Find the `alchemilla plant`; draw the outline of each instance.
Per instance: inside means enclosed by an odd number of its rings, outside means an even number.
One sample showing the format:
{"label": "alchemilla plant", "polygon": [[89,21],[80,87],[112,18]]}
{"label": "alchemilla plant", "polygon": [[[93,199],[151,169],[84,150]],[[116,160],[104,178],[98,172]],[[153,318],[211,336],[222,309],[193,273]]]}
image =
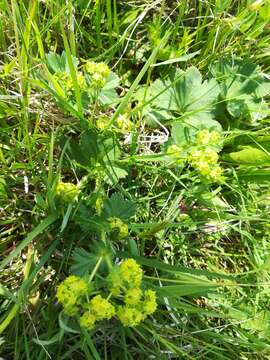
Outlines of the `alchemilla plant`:
{"label": "alchemilla plant", "polygon": [[54,360],[76,359],[98,360],[183,359],[214,360],[219,359],[262,360],[270,358],[269,263],[269,198],[269,117],[270,82],[269,77],[269,30],[270,0],[154,1],[85,1],[13,1],[0,1],[0,354],[4,360]]}
{"label": "alchemilla plant", "polygon": [[58,287],[56,296],[58,300],[62,305],[65,313],[70,316],[75,316],[79,318],[79,322],[81,326],[87,329],[93,329],[97,321],[104,320],[109,320],[116,317],[124,326],[131,327],[138,325],[150,315],[154,313],[157,307],[156,294],[153,290],[149,289],[143,291],[141,287],[143,272],[140,266],[132,259],[128,259],[123,261],[120,265],[113,266],[109,272],[105,286],[102,290],[108,294],[105,298],[101,294],[97,294],[97,289],[94,288],[90,281],[96,273],[92,273],[89,279],[71,275],[64,280]]}
{"label": "alchemilla plant", "polygon": [[182,147],[176,144],[170,145],[167,150],[167,153],[173,161],[174,160],[177,164],[184,166],[186,164],[188,164],[194,168],[203,179],[209,182],[221,182],[225,179],[222,174],[222,169],[218,162],[219,157],[218,153],[221,149],[221,138],[220,134],[216,131],[210,131],[206,129],[204,130],[198,131],[194,144],[190,143],[188,145],[186,144]]}

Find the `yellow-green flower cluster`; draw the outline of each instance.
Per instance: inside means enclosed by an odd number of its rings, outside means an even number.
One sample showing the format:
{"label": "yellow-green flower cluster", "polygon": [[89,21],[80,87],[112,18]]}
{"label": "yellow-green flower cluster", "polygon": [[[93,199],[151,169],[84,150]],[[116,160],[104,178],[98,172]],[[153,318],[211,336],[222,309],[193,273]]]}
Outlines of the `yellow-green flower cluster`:
{"label": "yellow-green flower cluster", "polygon": [[223,180],[222,169],[218,164],[218,160],[219,158],[217,150],[220,146],[221,138],[220,134],[216,131],[210,131],[206,129],[198,132],[196,139],[197,141],[198,148],[190,152],[188,160],[193,167],[205,178],[209,181],[215,182],[219,182]]}
{"label": "yellow-green flower cluster", "polygon": [[157,305],[155,292],[151,290],[142,291],[141,284],[143,274],[142,270],[135,260],[131,259],[127,259],[121,263],[119,267],[114,268],[109,276],[109,281],[112,285],[110,291],[115,295],[120,295],[123,291],[124,299],[124,305],[118,307],[116,314],[123,325],[130,327],[136,326],[149,315],[155,312]]}
{"label": "yellow-green flower cluster", "polygon": [[69,203],[73,201],[76,197],[78,193],[78,187],[75,185],[71,183],[67,182],[59,182],[56,189],[56,196],[64,203]]}
{"label": "yellow-green flower cluster", "polygon": [[197,138],[197,143],[203,145],[217,145],[220,141],[220,134],[216,131],[209,132],[206,128],[205,130],[198,131]]}
{"label": "yellow-green flower cluster", "polygon": [[58,300],[62,305],[66,314],[73,316],[77,314],[79,310],[79,306],[81,303],[83,297],[87,294],[88,290],[88,286],[84,279],[74,275],[71,275],[64,280],[58,287],[56,296]]}
{"label": "yellow-green flower cluster", "polygon": [[104,319],[108,320],[112,318],[116,313],[116,311],[114,305],[100,295],[97,295],[91,299],[90,302],[85,305],[85,310],[81,317],[80,318],[80,325],[85,328],[89,329],[93,328],[98,320],[104,320]]}
{"label": "yellow-green flower cluster", "polygon": [[140,302],[142,295],[142,291],[140,288],[136,287],[135,288],[131,288],[126,291],[124,298],[126,304],[131,306],[136,305]]}
{"label": "yellow-green flower cluster", "polygon": [[85,69],[86,71],[91,77],[92,84],[94,88],[99,89],[103,88],[110,73],[110,70],[108,66],[104,63],[96,63],[91,61],[87,61],[85,65]]}
{"label": "yellow-green flower cluster", "polygon": [[157,307],[156,297],[156,293],[154,291],[150,290],[146,290],[144,293],[144,299],[142,304],[143,310],[144,315],[149,315],[155,312]]}
{"label": "yellow-green flower cluster", "polygon": [[[61,86],[65,91],[68,96],[71,96],[73,92],[74,88],[74,82],[70,73],[64,72],[59,72],[54,75],[57,80]],[[76,77],[78,86],[81,91],[86,91],[87,89],[87,83],[86,81],[83,73],[79,71],[76,72]]]}
{"label": "yellow-green flower cluster", "polygon": [[[76,316],[79,320],[81,327],[85,328],[89,330],[93,328],[98,321],[109,320],[113,317],[117,317],[124,326],[132,327],[136,326],[148,316],[154,313],[157,307],[156,293],[150,289],[143,291],[141,287],[143,272],[134,259],[127,259],[118,266],[114,266],[111,270],[107,280],[110,292],[109,296],[105,298],[98,294],[89,299],[90,295],[89,287],[84,279],[77,276],[72,275],[66,278],[58,287],[56,297],[63,307],[65,313],[70,316]],[[113,297],[117,297],[117,304],[121,300],[121,305],[116,305],[112,302]]]}
{"label": "yellow-green flower cluster", "polygon": [[[138,289],[132,289],[132,292],[129,289],[125,297],[125,301],[126,305],[124,306],[120,306],[117,311],[117,315],[123,325],[129,327],[137,326],[142,321],[144,321],[147,316],[153,314],[156,310],[157,306],[156,297],[156,293],[151,290],[147,290],[143,293]],[[131,295],[133,293],[136,297],[132,299]]]}
{"label": "yellow-green flower cluster", "polygon": [[133,123],[132,122],[129,118],[128,114],[121,114],[123,115],[119,115],[119,116],[116,120],[116,124],[118,128],[125,132],[126,131],[131,131],[133,127]]}
{"label": "yellow-green flower cluster", "polygon": [[186,164],[186,162],[190,164],[202,177],[208,181],[213,182],[219,182],[223,180],[222,169],[218,164],[219,154],[218,156],[218,151],[220,147],[221,138],[220,134],[216,131],[210,131],[206,129],[198,132],[196,138],[196,144],[191,144],[187,148],[183,148],[175,144],[168,146],[167,153],[174,162],[179,164],[180,163]]}
{"label": "yellow-green flower cluster", "polygon": [[85,328],[90,330],[91,329],[95,326],[96,322],[96,318],[91,311],[86,311],[80,318],[80,323],[81,327]]}
{"label": "yellow-green flower cluster", "polygon": [[170,158],[177,163],[185,162],[185,156],[183,154],[183,148],[175,144],[173,144],[169,146],[167,150],[167,154],[171,157]]}
{"label": "yellow-green flower cluster", "polygon": [[142,320],[143,320],[143,316],[141,311],[135,307],[121,306],[118,309],[117,314],[122,324],[127,327],[133,327],[139,325]]}
{"label": "yellow-green flower cluster", "polygon": [[138,265],[134,259],[127,259],[120,264],[120,266],[117,266],[112,269],[108,277],[108,280],[111,285],[110,290],[114,295],[119,295],[122,289],[127,289],[140,288],[143,274],[143,272],[139,265]]}
{"label": "yellow-green flower cluster", "polygon": [[105,319],[111,319],[115,314],[115,309],[113,305],[106,299],[102,298],[101,295],[98,295],[91,299],[90,304],[91,307],[94,314],[98,320]]}
{"label": "yellow-green flower cluster", "polygon": [[200,175],[206,178],[210,181],[214,181],[217,182],[222,180],[222,170],[220,166],[218,164],[218,153],[210,147],[206,147],[205,149],[199,150],[194,149],[196,150],[191,151],[189,155],[188,160],[192,167],[198,171]]}
{"label": "yellow-green flower cluster", "polygon": [[[129,132],[131,131],[133,127],[133,123],[132,122],[129,118],[127,114],[122,114],[124,115],[119,115],[115,122],[116,127],[122,131],[123,132]],[[98,118],[96,122],[96,126],[101,130],[105,130],[108,126],[110,120],[108,116],[104,115]]]}
{"label": "yellow-green flower cluster", "polygon": [[128,234],[128,225],[123,222],[120,218],[114,217],[112,217],[108,219],[110,224],[111,229],[117,231],[120,238],[125,238]]}
{"label": "yellow-green flower cluster", "polygon": [[96,124],[97,128],[101,130],[105,130],[108,126],[109,122],[109,120],[108,116],[104,115],[97,118],[99,119],[96,120]]}
{"label": "yellow-green flower cluster", "polygon": [[123,286],[122,279],[120,275],[120,271],[119,267],[114,267],[110,272],[110,273],[107,279],[109,283],[109,289],[112,294],[112,295],[116,296],[120,295],[121,291],[121,287]]}

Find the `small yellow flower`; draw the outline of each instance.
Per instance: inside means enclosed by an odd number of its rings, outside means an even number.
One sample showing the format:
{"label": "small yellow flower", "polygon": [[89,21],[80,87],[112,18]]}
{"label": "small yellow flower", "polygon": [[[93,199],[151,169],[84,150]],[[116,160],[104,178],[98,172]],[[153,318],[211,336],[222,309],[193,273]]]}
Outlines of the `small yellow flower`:
{"label": "small yellow flower", "polygon": [[96,124],[97,128],[101,130],[105,130],[108,127],[109,119],[107,116],[101,116],[97,119]]}
{"label": "small yellow flower", "polygon": [[73,85],[73,81],[71,75],[69,74],[65,74],[67,75],[64,75],[62,79],[59,80],[63,83],[62,84],[63,88],[65,89],[69,96],[70,94],[71,96],[74,87]]}
{"label": "small yellow flower", "polygon": [[220,134],[216,131],[214,131],[210,132],[206,129],[198,132],[197,136],[197,140],[198,144],[203,145],[216,145],[219,143],[220,139]]}
{"label": "small yellow flower", "polygon": [[95,88],[100,89],[104,86],[108,77],[110,73],[110,70],[108,66],[104,63],[94,63],[96,62],[87,61],[85,65],[85,69],[88,74],[90,74],[92,80],[92,84]]}
{"label": "small yellow flower", "polygon": [[101,295],[98,295],[91,299],[90,304],[93,314],[97,317],[95,318],[99,320],[104,319],[108,319],[108,320],[114,316],[115,314],[115,309],[113,305],[106,299],[102,298]]}
{"label": "small yellow flower", "polygon": [[221,137],[220,133],[219,133],[215,131],[214,131],[210,133],[210,143],[214,145],[218,144],[220,141]]}
{"label": "small yellow flower", "polygon": [[110,73],[110,69],[109,69],[108,65],[102,62],[101,63],[97,63],[96,66],[96,72],[100,73],[100,74],[106,78],[108,77]]}
{"label": "small yellow flower", "polygon": [[84,75],[83,76],[82,72],[78,72],[77,75],[77,79],[78,85],[81,90],[85,90],[87,89],[87,85]]}
{"label": "small yellow flower", "polygon": [[177,145],[175,144],[171,145],[170,145],[167,150],[167,154],[172,155],[179,155],[181,153],[183,149]]}
{"label": "small yellow flower", "polygon": [[108,219],[110,223],[110,226],[112,230],[117,230],[119,234],[119,237],[122,238],[126,237],[128,234],[128,225],[123,222],[120,218],[114,217],[112,217]]}
{"label": "small yellow flower", "polygon": [[92,84],[95,88],[99,89],[103,88],[106,82],[105,78],[99,73],[94,73],[92,76]]}
{"label": "small yellow flower", "polygon": [[68,277],[58,286],[56,296],[58,300],[62,305],[66,313],[71,316],[76,314],[78,311],[78,306],[81,302],[81,298],[87,294],[88,290],[88,286],[86,282],[81,278],[77,276],[72,275]]}
{"label": "small yellow flower", "polygon": [[203,158],[211,164],[213,164],[217,163],[218,159],[218,155],[217,152],[210,148],[206,148],[204,152],[203,153]]}
{"label": "small yellow flower", "polygon": [[90,311],[86,311],[80,318],[80,323],[81,327],[85,328],[89,330],[93,328],[97,319],[96,318]]}
{"label": "small yellow flower", "polygon": [[211,141],[210,140],[211,135],[209,131],[205,129],[206,130],[202,130],[198,132],[197,137],[197,142],[200,144],[205,145],[203,144],[207,144]]}
{"label": "small yellow flower", "polygon": [[88,288],[87,284],[84,279],[74,275],[70,275],[72,276],[67,277],[59,286],[57,290],[57,297],[59,302],[63,303],[67,301],[71,295],[73,295],[75,299],[80,297],[86,294],[88,290]]}
{"label": "small yellow flower", "polygon": [[143,302],[143,312],[145,316],[152,314],[156,311],[157,307],[156,294],[154,291],[150,290],[146,290],[144,293],[144,298],[145,298]]}
{"label": "small yellow flower", "polygon": [[202,159],[203,154],[202,150],[199,150],[195,149],[191,151],[189,155],[188,160],[191,164],[193,166],[201,159]]}
{"label": "small yellow flower", "polygon": [[127,291],[125,295],[125,303],[128,305],[137,305],[140,301],[142,294],[142,290],[139,288],[134,288],[127,290]]}
{"label": "small yellow flower", "polygon": [[129,287],[139,287],[141,284],[143,272],[139,265],[138,265],[134,259],[128,259],[124,261],[123,261],[120,266],[120,273],[122,277],[123,280],[127,283]]}
{"label": "small yellow flower", "polygon": [[143,318],[143,314],[138,309],[131,307],[123,306],[121,306],[118,308],[117,315],[122,324],[127,327],[132,327],[136,326],[141,322]]}
{"label": "small yellow flower", "polygon": [[110,273],[107,278],[107,280],[109,283],[109,289],[112,294],[112,295],[116,296],[120,295],[121,289],[122,285],[123,287],[123,281],[120,272],[120,268],[117,266],[115,266],[110,272]]}
{"label": "small yellow flower", "polygon": [[196,165],[196,169],[202,176],[206,176],[209,175],[209,174],[211,170],[208,162],[204,161],[199,161]]}
{"label": "small yellow flower", "polygon": [[87,73],[92,74],[96,72],[97,70],[97,65],[96,63],[91,61],[87,61],[85,65],[85,68],[86,72],[89,72]]}
{"label": "small yellow flower", "polygon": [[118,128],[124,131],[131,131],[133,127],[133,124],[128,117],[127,113],[122,115],[118,115],[120,116],[116,119],[116,124]]}
{"label": "small yellow flower", "polygon": [[222,172],[222,168],[220,166],[216,166],[210,171],[209,175],[210,179],[217,182],[221,181],[223,179]]}
{"label": "small yellow flower", "polygon": [[56,189],[56,194],[59,198],[59,199],[65,203],[69,203],[75,200],[76,197],[78,193],[78,189],[77,186],[71,183],[59,182]]}
{"label": "small yellow flower", "polygon": [[128,225],[124,223],[123,222],[119,230],[119,236],[120,238],[124,238],[127,237],[128,233]]}
{"label": "small yellow flower", "polygon": [[110,70],[107,64],[100,62],[102,63],[96,63],[91,61],[87,61],[85,65],[86,72],[87,72],[92,75],[96,73],[98,73],[102,75],[102,76],[106,78],[109,76],[110,72]]}

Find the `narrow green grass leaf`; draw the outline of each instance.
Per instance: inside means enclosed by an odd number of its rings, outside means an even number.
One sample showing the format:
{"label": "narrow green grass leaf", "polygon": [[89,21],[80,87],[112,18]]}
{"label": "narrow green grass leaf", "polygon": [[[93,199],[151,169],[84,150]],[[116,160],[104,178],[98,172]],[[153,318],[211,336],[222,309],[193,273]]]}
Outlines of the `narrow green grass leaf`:
{"label": "narrow green grass leaf", "polygon": [[163,286],[155,288],[156,292],[161,296],[172,297],[178,297],[192,295],[203,295],[207,294],[209,290],[214,290],[218,286],[214,284],[207,284],[209,285],[197,283],[199,284],[192,283],[192,285],[175,285]]}
{"label": "narrow green grass leaf", "polygon": [[[232,279],[234,278],[234,276],[220,273],[212,272],[206,270],[190,269],[182,266],[174,265],[167,264],[155,259],[151,259],[144,257],[133,256],[134,258],[139,264],[160,270],[177,274],[184,273],[182,274],[187,274],[199,276],[206,276],[210,278]],[[118,252],[117,255],[123,258],[128,258],[130,254],[123,252]]]}
{"label": "narrow green grass leaf", "polygon": [[39,235],[42,233],[50,226],[55,222],[57,218],[57,214],[52,214],[48,216],[35,228],[35,229],[31,231],[25,239],[21,241],[13,251],[5,258],[1,261],[0,266],[0,270],[2,270],[14,257],[18,256],[23,249],[32,241]]}
{"label": "narrow green grass leaf", "polygon": [[139,73],[134,81],[126,94],[117,108],[109,123],[109,127],[110,126],[115,122],[119,115],[123,112],[132,96],[135,90],[151,65],[153,64],[155,60],[159,50],[167,43],[170,33],[167,33],[162,39],[157,47],[155,47],[151,54],[149,58]]}
{"label": "narrow green grass leaf", "polygon": [[168,65],[173,64],[179,62],[185,62],[193,58],[198,54],[200,53],[200,50],[193,52],[179,57],[177,58],[170,59],[159,63],[153,64],[152,63],[151,67],[155,67],[163,65]]}
{"label": "narrow green grass leaf", "polygon": [[77,105],[78,111],[81,117],[83,117],[83,112],[82,103],[81,94],[77,79],[77,75],[76,70],[74,66],[70,49],[67,37],[65,33],[65,30],[61,26],[63,40],[68,63],[71,76],[74,87],[75,96]]}

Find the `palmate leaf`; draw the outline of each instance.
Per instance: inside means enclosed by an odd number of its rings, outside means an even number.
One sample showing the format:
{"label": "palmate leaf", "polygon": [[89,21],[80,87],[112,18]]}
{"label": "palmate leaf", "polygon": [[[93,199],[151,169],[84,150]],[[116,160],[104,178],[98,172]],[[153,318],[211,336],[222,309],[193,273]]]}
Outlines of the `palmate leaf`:
{"label": "palmate leaf", "polygon": [[146,91],[146,86],[140,86],[136,92],[134,96],[134,99],[138,101],[138,105],[141,106],[143,103],[142,110],[142,114],[144,121],[146,121],[147,125],[148,125],[153,128],[158,128],[163,123],[172,118],[172,114],[168,111],[163,109],[158,109],[153,107],[153,102],[152,89],[150,86],[149,91]]}
{"label": "palmate leaf", "polygon": [[193,117],[199,118],[202,121],[213,118],[212,112],[219,92],[219,88],[215,79],[211,79],[210,81],[202,81],[202,77],[198,69],[194,67],[191,67],[185,72],[178,70],[172,73],[169,79],[165,80],[156,80],[151,87],[150,90],[151,97],[153,98],[152,107],[159,109],[169,110],[178,113],[186,118]]}
{"label": "palmate leaf", "polygon": [[78,215],[75,218],[76,222],[85,232],[93,234],[100,234],[102,230],[103,231],[109,231],[110,229],[108,223],[101,217],[97,215],[92,215],[90,211],[89,210],[86,214],[80,211]]}
{"label": "palmate leaf", "polygon": [[[45,57],[48,67],[52,73],[63,72],[70,73],[70,69],[68,63],[66,53],[63,51],[61,55],[59,55],[53,52],[48,53]],[[78,59],[72,56],[72,61],[75,68],[77,68],[77,67],[79,63]]]}
{"label": "palmate leaf", "polygon": [[[84,276],[92,271],[95,267],[97,263],[101,260],[99,271],[104,272],[102,271],[107,271],[107,261],[108,257],[112,259],[114,256],[114,251],[111,246],[110,242],[106,243],[99,241],[91,241],[90,250],[86,251],[85,249],[79,248],[75,248],[73,255],[72,261],[71,272],[79,276]],[[94,280],[97,281],[97,278]]]}
{"label": "palmate leaf", "polygon": [[124,167],[118,163],[121,156],[121,151],[118,143],[113,133],[108,133],[105,135],[99,134],[93,130],[88,130],[83,132],[79,142],[74,140],[69,140],[67,150],[68,156],[89,171],[93,171],[93,167],[102,165],[104,172],[104,181],[111,185],[116,184],[121,179],[126,177],[128,173]]}
{"label": "palmate leaf", "polygon": [[102,158],[102,162],[105,168],[106,176],[105,174],[104,181],[110,185],[114,185],[121,179],[125,178],[128,174],[127,172],[118,162],[121,156],[121,151],[115,138],[113,136],[103,141],[99,145],[101,150]]}
{"label": "palmate leaf", "polygon": [[243,117],[248,118],[255,123],[269,114],[269,109],[263,98],[265,96],[270,95],[270,81],[265,78],[257,65],[240,59],[234,60],[222,60],[212,65],[210,71],[220,84],[221,96],[226,103],[226,109],[231,116],[236,118]]}
{"label": "palmate leaf", "polygon": [[98,260],[98,255],[94,253],[90,253],[87,251],[81,248],[76,248],[73,255],[73,263],[71,267],[71,273],[72,273],[79,276],[83,276],[88,273],[94,267]]}
{"label": "palmate leaf", "polygon": [[115,165],[107,166],[106,167],[106,176],[104,177],[104,181],[108,184],[112,186],[118,183],[119,180],[125,178],[128,174],[126,170],[114,164]]}
{"label": "palmate leaf", "polygon": [[67,152],[70,158],[75,160],[77,163],[82,165],[86,167],[90,167],[92,165],[97,161],[99,153],[98,136],[96,132],[92,130],[86,130],[82,135],[79,143],[74,140],[70,140],[68,145]]}
{"label": "palmate leaf", "polygon": [[216,120],[206,119],[205,120],[197,118],[192,118],[192,117],[184,121],[175,121],[172,126],[172,138],[175,144],[180,145],[178,146],[183,146],[187,145],[196,141],[196,136],[199,131],[206,129],[210,131],[222,132],[222,127]]}
{"label": "palmate leaf", "polygon": [[119,98],[115,89],[119,86],[119,78],[115,73],[111,71],[109,76],[104,87],[101,90],[99,96],[99,101],[100,101],[102,105],[117,104],[115,103],[119,102]]}
{"label": "palmate leaf", "polygon": [[106,218],[113,217],[117,217],[121,219],[126,220],[135,215],[136,211],[136,205],[133,201],[127,200],[124,199],[121,194],[117,193],[114,193],[109,199],[106,199],[104,203],[103,214]]}
{"label": "palmate leaf", "polygon": [[[119,81],[120,83],[119,77],[112,71],[110,71],[110,73],[103,88],[98,91],[98,100],[102,106],[107,106],[112,104],[116,105],[118,101],[119,103],[119,97],[115,89],[119,86]],[[87,90],[87,95],[84,99],[86,110],[90,103],[92,104],[95,103],[97,94],[97,89],[91,85],[91,76],[87,75],[86,74],[86,78],[88,82],[89,86]]]}

